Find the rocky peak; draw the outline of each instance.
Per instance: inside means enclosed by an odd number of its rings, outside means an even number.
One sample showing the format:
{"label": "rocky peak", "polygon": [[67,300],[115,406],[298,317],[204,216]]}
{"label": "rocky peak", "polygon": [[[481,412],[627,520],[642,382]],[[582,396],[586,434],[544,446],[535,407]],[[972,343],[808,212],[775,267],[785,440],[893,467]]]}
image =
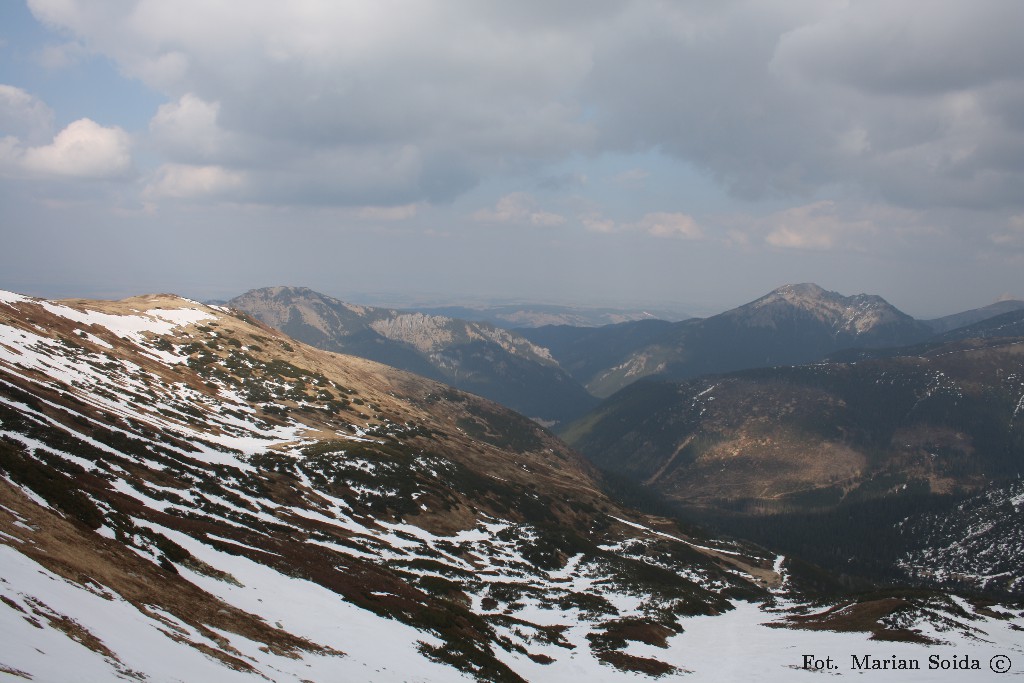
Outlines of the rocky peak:
{"label": "rocky peak", "polygon": [[781,320],[791,318],[796,314],[810,319],[828,327],[836,336],[845,335],[856,337],[873,332],[880,326],[898,324],[913,327],[917,324],[914,320],[894,307],[881,297],[876,295],[861,294],[847,296],[825,289],[814,283],[786,284],[755,301],[723,314],[754,327],[777,327]]}

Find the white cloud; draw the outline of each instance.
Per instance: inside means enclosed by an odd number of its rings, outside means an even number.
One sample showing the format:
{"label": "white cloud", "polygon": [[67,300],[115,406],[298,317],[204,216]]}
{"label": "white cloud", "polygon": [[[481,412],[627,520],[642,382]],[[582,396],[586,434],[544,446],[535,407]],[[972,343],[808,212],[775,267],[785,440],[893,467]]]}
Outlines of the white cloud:
{"label": "white cloud", "polygon": [[[588,22],[566,22],[562,11],[534,8],[515,10],[471,2],[285,3],[255,0],[240,11],[235,5],[198,0],[137,0],[121,3],[74,0],[30,0],[35,15],[113,59],[125,73],[166,94],[174,102],[154,119],[153,131],[169,161],[234,166],[242,155],[237,144],[213,144],[229,135],[256,152],[245,159],[248,172],[279,175],[286,166],[292,175],[275,195],[277,201],[309,202],[302,188],[316,181],[304,172],[303,158],[351,157],[353,148],[361,147],[360,157],[412,148],[419,159],[417,175],[399,189],[390,181],[371,191],[386,203],[405,204],[416,200],[448,201],[491,174],[535,169],[590,146],[595,130],[583,117],[583,105],[569,93],[590,67],[588,43],[575,33]],[[202,141],[174,153],[170,147],[179,130],[204,123]],[[338,186],[334,202],[360,205],[367,201]],[[217,136],[200,104],[216,103]]]}
{"label": "white cloud", "polygon": [[704,233],[693,217],[679,212],[653,212],[645,214],[637,221],[627,222],[617,221],[592,210],[579,215],[579,219],[584,228],[591,232],[606,234],[632,232],[639,232],[654,237],[693,240],[703,239]]}
{"label": "white cloud", "polygon": [[4,175],[40,179],[65,178],[98,179],[126,177],[132,169],[132,141],[128,133],[116,126],[105,127],[88,118],[76,120],[54,135],[53,130],[53,113],[47,105],[36,97],[17,87],[0,84],[0,170]]}
{"label": "white cloud", "polygon": [[767,236],[765,241],[772,246],[797,249],[830,249],[835,246],[836,236],[830,226],[802,223],[789,224],[778,227]]}
{"label": "white cloud", "polygon": [[473,214],[474,219],[482,222],[528,224],[540,227],[555,227],[563,224],[567,221],[564,216],[539,208],[534,198],[525,193],[512,193],[502,197],[497,203],[494,209],[484,209]]}
{"label": "white cloud", "polygon": [[195,199],[230,196],[245,185],[244,174],[217,166],[198,166],[179,164],[165,164],[158,169],[153,179],[146,187],[144,194],[149,199],[173,198],[178,199]]}
{"label": "white cloud", "polygon": [[9,137],[19,140],[23,144],[36,144],[49,140],[52,135],[53,113],[47,105],[24,90],[10,85],[0,84],[0,136]]}
{"label": "white cloud", "polygon": [[656,237],[667,238],[677,238],[695,240],[703,238],[703,232],[697,223],[691,216],[681,213],[656,212],[646,214],[634,227]]}
{"label": "white cloud", "polygon": [[878,229],[874,222],[865,218],[857,218],[853,219],[841,216],[835,203],[831,201],[823,201],[792,208],[771,215],[763,222],[768,228],[768,232],[764,239],[767,244],[774,247],[807,250],[829,250],[841,247],[859,249],[864,247],[864,238],[876,234]]}
{"label": "white cloud", "polygon": [[175,102],[161,105],[150,123],[150,131],[155,141],[169,158],[180,160],[198,160],[215,158],[217,154],[223,150],[225,143],[225,133],[218,125],[219,104],[206,102],[191,93],[187,93]]}
{"label": "white cloud", "polygon": [[33,175],[82,178],[112,178],[126,175],[131,170],[131,141],[127,133],[118,127],[104,127],[89,119],[85,118],[73,122],[55,136],[51,144],[25,149],[21,155],[21,167]]}
{"label": "white cloud", "polygon": [[604,216],[596,212],[581,215],[580,220],[584,227],[589,231],[602,234],[610,234],[616,231],[618,227],[615,221]]}

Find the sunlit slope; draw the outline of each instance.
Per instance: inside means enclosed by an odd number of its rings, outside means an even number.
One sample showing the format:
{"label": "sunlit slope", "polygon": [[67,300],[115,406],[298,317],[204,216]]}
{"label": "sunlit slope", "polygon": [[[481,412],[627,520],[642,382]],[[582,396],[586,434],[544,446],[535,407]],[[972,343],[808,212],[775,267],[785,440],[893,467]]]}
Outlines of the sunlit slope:
{"label": "sunlit slope", "polygon": [[741,545],[686,535],[669,523],[621,508],[602,494],[587,463],[534,423],[491,402],[370,361],[312,349],[234,312],[163,294],[112,302],[51,302],[5,293],[0,303],[0,536],[4,548],[4,669],[54,680],[79,667],[95,680],[139,674],[159,681],[177,660],[184,680],[457,680],[465,673],[482,680],[560,679],[581,671],[613,678],[630,671],[669,672],[678,668],[679,654],[637,653],[631,642],[670,643],[690,615],[723,613],[738,599],[762,599],[781,581],[775,559]]}

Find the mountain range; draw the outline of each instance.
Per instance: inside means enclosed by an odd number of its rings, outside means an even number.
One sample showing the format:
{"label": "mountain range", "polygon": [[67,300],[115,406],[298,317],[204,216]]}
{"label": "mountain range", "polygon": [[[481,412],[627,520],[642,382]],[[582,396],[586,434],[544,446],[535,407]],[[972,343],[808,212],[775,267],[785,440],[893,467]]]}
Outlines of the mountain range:
{"label": "mountain range", "polygon": [[549,352],[520,335],[484,322],[471,321],[430,314],[349,304],[305,288],[275,287],[253,290],[231,300],[227,305],[241,310],[299,340],[325,350],[352,354],[404,369],[489,398],[542,422],[554,423],[575,417],[596,404],[595,400],[552,359]]}
{"label": "mountain range", "polygon": [[711,317],[666,324],[624,323],[597,334],[591,330],[563,327],[521,331],[525,337],[550,350],[552,356],[595,396],[606,397],[640,378],[654,376],[676,379],[749,368],[810,362],[844,348],[899,346],[921,341],[933,335],[931,327],[903,313],[878,296],[860,294],[847,297],[812,284],[785,285],[752,302]]}
{"label": "mountain range", "polygon": [[[569,433],[589,460],[528,418],[480,396],[367,359],[313,348],[234,307],[212,306],[166,294],[116,301],[50,301],[4,292],[0,294],[0,619],[4,636],[0,672],[25,680],[426,681],[542,681],[583,675],[594,680],[635,680],[693,673],[702,678],[749,678],[753,665],[768,680],[788,680],[803,661],[794,652],[851,652],[928,658],[937,643],[978,662],[1019,650],[1024,614],[992,601],[1017,596],[1020,575],[1013,560],[1021,501],[1011,476],[1021,450],[1019,342],[997,334],[916,345],[914,353],[735,372],[715,377],[633,383],[572,425]],[[850,519],[890,499],[901,512],[889,529],[908,540],[877,551],[923,592],[872,584],[874,593],[849,594],[852,583],[813,552],[793,553],[801,538],[758,536],[758,523],[802,516],[803,531],[837,510]],[[318,319],[299,314],[303,330],[337,315],[331,324],[437,354],[460,335],[543,365],[544,349],[493,329],[329,306],[304,293]],[[689,505],[735,523],[708,531],[665,515],[687,490]],[[943,563],[962,529],[998,550],[978,559],[970,549]],[[817,547],[845,553],[871,525],[852,526],[846,546],[817,531]],[[915,504],[932,496],[959,496],[949,504]],[[1015,322],[991,323],[1003,335]],[[680,477],[688,468],[702,487]],[[718,472],[734,473],[732,489]],[[763,545],[740,540],[743,530]]]}
{"label": "mountain range", "polygon": [[488,323],[509,329],[538,327],[553,325],[567,325],[579,327],[597,327],[639,320],[680,320],[692,317],[686,314],[657,308],[638,310],[607,308],[577,307],[560,305],[520,304],[503,304],[499,305],[460,306],[456,305],[440,306],[414,306],[411,310],[427,314]]}
{"label": "mountain range", "polygon": [[[644,377],[679,379],[749,368],[812,362],[845,349],[873,349],[903,346],[935,338],[954,320],[982,321],[1002,313],[1013,316],[1013,301],[932,321],[917,321],[876,295],[844,296],[813,284],[785,285],[752,302],[711,317],[673,322],[650,318],[593,327],[568,324],[510,328],[446,314],[473,312],[459,307],[433,309],[429,312],[367,307],[348,303],[302,287],[276,287],[253,290],[227,302],[293,337],[326,350],[353,354],[405,369],[497,401],[547,425],[563,425],[593,408],[597,401]],[[569,310],[559,308],[559,315],[569,315]]]}
{"label": "mountain range", "polygon": [[316,350],[236,313],[163,294],[111,302],[53,302],[4,293],[0,298],[0,545],[5,560],[0,594],[5,643],[0,662],[6,673],[47,680],[73,663],[79,679],[232,680],[266,676],[275,680],[458,680],[460,671],[482,680],[507,681],[563,676],[582,669],[671,673],[675,664],[629,651],[632,642],[664,645],[686,616],[731,610],[731,601],[764,599],[782,581],[776,558],[750,546],[695,536],[663,520],[622,507],[604,494],[591,466],[537,425],[497,404],[370,361]]}

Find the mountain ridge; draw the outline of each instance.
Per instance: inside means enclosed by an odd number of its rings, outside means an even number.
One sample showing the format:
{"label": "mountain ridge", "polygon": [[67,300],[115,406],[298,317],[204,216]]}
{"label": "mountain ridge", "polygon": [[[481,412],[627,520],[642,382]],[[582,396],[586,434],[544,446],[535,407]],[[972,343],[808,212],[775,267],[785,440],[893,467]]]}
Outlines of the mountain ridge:
{"label": "mountain ridge", "polygon": [[968,653],[1012,651],[1018,618],[951,596],[842,598],[826,612],[803,597],[804,583],[819,581],[788,559],[738,541],[717,538],[615,502],[604,494],[591,466],[538,425],[490,401],[366,359],[325,352],[295,341],[241,312],[166,296],[143,296],[117,302],[48,301],[0,292],[0,594],[0,624],[6,636],[0,666],[9,675],[44,680],[168,679],[243,681],[423,680],[542,681],[581,675],[600,681],[683,674],[720,675],[722,658],[705,652],[722,622],[743,646],[722,656],[745,658],[752,652],[772,680],[787,680],[796,665],[788,650],[824,651],[838,645],[880,653],[867,635],[902,643],[955,642]]}
{"label": "mountain ridge", "polygon": [[[721,315],[741,320],[749,326],[778,327],[778,318],[794,310],[805,312],[831,329],[837,338],[846,337],[851,339],[864,336],[878,336],[880,328],[893,326],[916,327],[914,319],[898,310],[879,295],[859,294],[844,296],[836,292],[827,290],[813,283],[803,283],[782,286],[752,302],[725,312]],[[886,342],[872,341],[877,344]]]}
{"label": "mountain ridge", "polygon": [[1016,300],[1005,300],[979,308],[967,310],[938,318],[922,321],[938,333],[943,333],[977,323],[996,316],[1024,309],[1024,301]]}
{"label": "mountain ridge", "polygon": [[306,288],[292,287],[276,287],[252,290],[231,300],[229,304],[300,340],[326,350],[354,354],[396,366],[495,400],[531,417],[550,423],[570,419],[596,403],[594,399],[563,370],[546,349],[513,332],[485,323],[459,320],[441,316],[349,304]]}
{"label": "mountain ridge", "polygon": [[473,307],[455,305],[443,306],[416,306],[408,310],[467,320],[486,322],[508,329],[531,328],[554,325],[569,325],[577,327],[597,327],[631,321],[656,319],[669,320],[683,320],[691,316],[654,307],[643,309],[623,309],[534,304],[504,304]]}
{"label": "mountain ridge", "polygon": [[[686,534],[664,519],[634,513],[604,496],[589,464],[531,421],[485,399],[364,359],[320,351],[285,336],[242,313],[156,294],[116,302],[48,301],[2,293],[0,309],[0,541],[5,567],[0,618],[12,637],[0,659],[6,670],[42,672],[55,665],[38,651],[63,652],[98,677],[155,671],[140,653],[158,650],[157,666],[168,666],[171,652],[191,680],[225,680],[226,670],[283,680],[363,679],[370,664],[388,681],[427,671],[431,680],[458,680],[462,671],[484,681],[516,681],[577,666],[616,671],[675,671],[676,665],[626,651],[634,635],[614,635],[629,627],[665,639],[680,632],[683,614],[714,614],[731,609],[731,600],[764,598],[781,581],[770,557],[740,544]],[[319,618],[361,625],[368,635],[315,627]],[[140,631],[139,640],[109,627],[114,614]]]}
{"label": "mountain ridge", "polygon": [[564,329],[562,339],[556,340],[548,329],[524,330],[523,335],[536,341],[547,340],[555,358],[595,395],[604,398],[642,377],[679,379],[756,367],[795,364],[814,361],[847,347],[880,347],[906,344],[924,340],[932,334],[931,329],[898,310],[879,296],[862,294],[846,297],[813,284],[805,283],[780,287],[753,301],[711,317],[666,324],[653,335],[635,336],[635,323],[616,326],[622,335],[610,342],[619,349],[618,357],[604,360],[604,367],[596,367],[591,359],[600,355],[588,342],[595,334]]}

